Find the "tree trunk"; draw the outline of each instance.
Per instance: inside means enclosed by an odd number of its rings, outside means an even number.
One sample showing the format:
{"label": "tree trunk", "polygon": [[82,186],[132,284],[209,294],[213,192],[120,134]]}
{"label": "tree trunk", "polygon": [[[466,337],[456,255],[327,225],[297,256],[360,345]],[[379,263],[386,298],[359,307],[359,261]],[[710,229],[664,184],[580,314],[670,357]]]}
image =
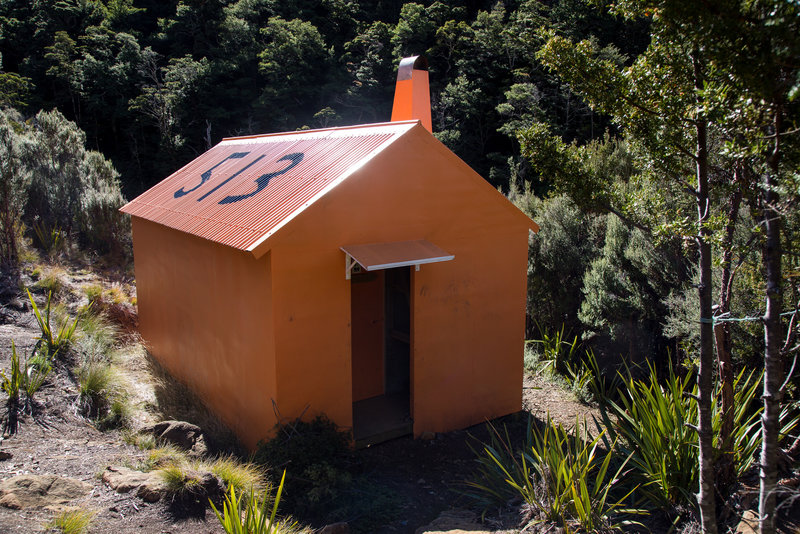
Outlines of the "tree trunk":
{"label": "tree trunk", "polygon": [[[714,329],[721,390],[721,426],[717,446],[721,453],[717,461],[715,474],[718,490],[726,496],[735,482],[735,467],[733,457],[733,444],[731,438],[734,428],[734,395],[733,384],[734,378],[731,357],[731,334],[729,321],[715,324]],[[734,182],[735,189],[729,199],[725,232],[722,243],[722,264],[721,281],[718,306],[715,316],[723,315],[730,312],[733,284],[732,251],[735,228],[738,220],[738,213],[742,198],[740,169],[736,168]]]}
{"label": "tree trunk", "polygon": [[781,122],[781,107],[777,106],[775,113],[774,149],[768,158],[768,167],[765,173],[762,196],[762,217],[765,233],[765,241],[762,250],[762,266],[765,274],[766,290],[766,310],[763,317],[765,342],[762,429],[762,447],[760,461],[761,466],[759,500],[760,534],[775,534],[775,520],[779,421],[780,403],[780,389],[782,382],[782,365],[780,354],[782,341],[781,328],[782,297],[781,250],[780,234],[781,220],[777,208],[779,196],[776,190],[778,180]]}
{"label": "tree trunk", "polygon": [[[698,430],[699,452],[699,481],[698,502],[703,532],[707,534],[717,534],[714,485],[712,412],[713,392],[713,383],[712,379],[714,360],[712,311],[712,276],[710,232],[706,224],[711,214],[709,194],[707,138],[707,123],[704,117],[698,116],[696,120],[696,162],[698,225],[697,241],[699,252],[699,266],[700,282],[698,288],[700,315],[700,348],[698,378]],[[704,88],[699,53],[695,51],[692,56],[695,83],[699,93]]]}

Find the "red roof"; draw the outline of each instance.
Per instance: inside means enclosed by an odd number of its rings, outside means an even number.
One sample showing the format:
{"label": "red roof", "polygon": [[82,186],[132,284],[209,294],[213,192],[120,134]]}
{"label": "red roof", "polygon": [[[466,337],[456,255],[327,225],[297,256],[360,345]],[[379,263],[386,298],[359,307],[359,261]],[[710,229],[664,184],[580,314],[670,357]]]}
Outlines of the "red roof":
{"label": "red roof", "polygon": [[227,138],[123,207],[122,211],[175,229],[242,250],[251,251],[316,200],[415,125],[418,120],[380,124],[232,138]]}

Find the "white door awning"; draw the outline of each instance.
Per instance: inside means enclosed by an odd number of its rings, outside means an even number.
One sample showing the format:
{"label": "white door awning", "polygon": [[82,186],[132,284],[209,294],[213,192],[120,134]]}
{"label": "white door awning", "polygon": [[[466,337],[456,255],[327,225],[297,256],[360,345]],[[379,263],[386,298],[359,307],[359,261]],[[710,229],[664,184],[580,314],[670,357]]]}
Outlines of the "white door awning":
{"label": "white door awning", "polygon": [[417,271],[421,264],[433,263],[454,260],[454,255],[450,254],[426,240],[407,241],[358,245],[348,245],[339,248],[346,253],[346,279],[350,279],[354,266],[358,263],[365,271],[373,271],[414,265]]}

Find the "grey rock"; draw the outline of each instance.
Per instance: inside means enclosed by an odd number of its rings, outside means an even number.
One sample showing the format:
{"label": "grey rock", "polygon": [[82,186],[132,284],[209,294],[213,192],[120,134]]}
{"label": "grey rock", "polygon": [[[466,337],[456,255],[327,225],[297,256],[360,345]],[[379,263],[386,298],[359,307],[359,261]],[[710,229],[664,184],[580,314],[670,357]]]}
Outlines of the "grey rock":
{"label": "grey rock", "polygon": [[0,505],[14,509],[37,508],[64,504],[84,496],[89,492],[92,486],[84,481],[53,475],[21,475],[0,481]]}
{"label": "grey rock", "polygon": [[196,425],[183,421],[166,420],[149,426],[142,429],[141,433],[148,433],[165,442],[172,444],[197,456],[201,456],[207,454],[207,448],[204,436],[202,430]]}
{"label": "grey rock", "polygon": [[159,474],[159,471],[152,471],[146,473],[123,467],[117,467],[113,466],[107,468],[102,476],[102,480],[110,487],[119,493],[126,493],[134,491],[137,496],[148,502],[156,502],[162,498],[166,493],[166,488]]}

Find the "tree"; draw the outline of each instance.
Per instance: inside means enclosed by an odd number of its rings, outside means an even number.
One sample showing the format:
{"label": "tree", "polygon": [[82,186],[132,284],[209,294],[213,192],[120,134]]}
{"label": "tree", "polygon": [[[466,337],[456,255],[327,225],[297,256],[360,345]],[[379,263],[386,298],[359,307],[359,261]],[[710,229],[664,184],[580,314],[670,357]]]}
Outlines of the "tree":
{"label": "tree", "polygon": [[22,210],[29,181],[29,174],[22,172],[22,148],[24,131],[20,115],[12,110],[0,110],[0,266],[4,272],[15,272],[18,261],[18,244],[17,240],[21,230],[20,225]]}
{"label": "tree", "polygon": [[[659,18],[653,16],[651,45],[630,66],[620,69],[611,61],[599,57],[599,49],[596,43],[585,41],[575,44],[550,32],[546,34],[547,42],[538,55],[541,60],[565,79],[576,92],[602,111],[611,115],[617,124],[635,140],[641,151],[644,166],[657,169],[667,181],[675,181],[693,196],[696,206],[695,239],[698,255],[698,305],[700,313],[700,348],[698,372],[698,428],[700,479],[698,502],[703,530],[712,534],[717,532],[715,508],[711,406],[713,391],[712,377],[714,360],[712,319],[711,206],[709,171],[709,114],[715,104],[704,91],[709,73],[698,36],[681,32],[680,27],[661,23]],[[646,7],[660,7],[634,0],[617,4],[619,10],[630,17],[646,15]]]}
{"label": "tree", "polygon": [[720,0],[690,9],[682,2],[665,2],[661,15],[667,22],[684,24],[685,31],[700,36],[705,55],[716,69],[725,75],[709,80],[704,89],[708,94],[723,94],[730,103],[722,120],[732,132],[727,150],[738,155],[751,179],[748,190],[751,204],[760,223],[766,307],[762,320],[764,325],[764,409],[762,419],[761,479],[759,497],[760,531],[764,534],[775,533],[775,511],[777,482],[778,422],[783,378],[782,359],[790,348],[796,322],[792,320],[787,333],[781,318],[783,309],[782,224],[798,198],[796,191],[796,169],[800,161],[796,119],[800,107],[796,97],[800,91],[800,7],[796,3],[777,0],[742,1],[738,0]]}
{"label": "tree", "polygon": [[326,76],[330,57],[322,37],[316,27],[310,23],[295,19],[287,21],[279,17],[272,17],[261,31],[265,41],[263,48],[259,54],[259,73],[267,80],[261,96],[261,103],[267,110],[272,124],[278,127],[286,128],[294,117],[310,117],[320,109],[319,102],[324,86],[318,81]]}

